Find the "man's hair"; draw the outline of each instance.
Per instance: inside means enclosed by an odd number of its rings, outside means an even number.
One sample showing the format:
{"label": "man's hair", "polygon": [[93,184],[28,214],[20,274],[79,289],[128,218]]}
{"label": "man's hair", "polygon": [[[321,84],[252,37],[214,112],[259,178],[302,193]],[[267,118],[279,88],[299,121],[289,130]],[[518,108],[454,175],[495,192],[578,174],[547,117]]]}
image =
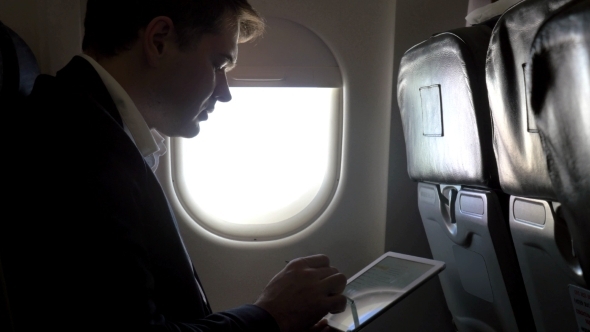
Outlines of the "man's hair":
{"label": "man's hair", "polygon": [[247,0],[88,0],[85,22],[85,33],[82,47],[84,51],[90,51],[101,57],[110,57],[129,49],[138,38],[140,29],[145,28],[153,18],[160,16],[167,16],[173,21],[178,38],[179,47],[183,48],[199,37],[206,33],[217,33],[226,27],[239,24],[239,42],[245,42],[259,36],[264,31],[264,22],[256,11],[248,4]]}

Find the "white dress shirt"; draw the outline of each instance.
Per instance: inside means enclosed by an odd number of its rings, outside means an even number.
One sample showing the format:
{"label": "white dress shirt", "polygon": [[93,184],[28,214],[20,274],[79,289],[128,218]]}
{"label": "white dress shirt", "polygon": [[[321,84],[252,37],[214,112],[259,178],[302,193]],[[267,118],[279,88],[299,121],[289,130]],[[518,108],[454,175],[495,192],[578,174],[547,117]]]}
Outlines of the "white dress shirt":
{"label": "white dress shirt", "polygon": [[159,163],[159,157],[166,153],[166,147],[164,143],[164,138],[154,129],[150,129],[134,103],[128,94],[120,84],[98,63],[91,57],[85,54],[79,55],[89,62],[97,72],[107,89],[117,108],[123,122],[125,131],[135,144],[149,166],[155,171]]}

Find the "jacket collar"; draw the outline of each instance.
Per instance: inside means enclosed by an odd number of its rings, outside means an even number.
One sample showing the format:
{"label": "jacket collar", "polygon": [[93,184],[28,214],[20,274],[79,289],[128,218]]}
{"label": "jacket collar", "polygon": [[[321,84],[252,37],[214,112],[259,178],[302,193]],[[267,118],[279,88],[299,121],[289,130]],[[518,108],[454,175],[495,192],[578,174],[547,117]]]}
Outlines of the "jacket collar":
{"label": "jacket collar", "polygon": [[105,109],[108,114],[123,128],[123,122],[116,106],[100,77],[91,64],[79,56],[75,56],[64,68],[57,72],[56,78],[60,81],[82,94],[87,95]]}

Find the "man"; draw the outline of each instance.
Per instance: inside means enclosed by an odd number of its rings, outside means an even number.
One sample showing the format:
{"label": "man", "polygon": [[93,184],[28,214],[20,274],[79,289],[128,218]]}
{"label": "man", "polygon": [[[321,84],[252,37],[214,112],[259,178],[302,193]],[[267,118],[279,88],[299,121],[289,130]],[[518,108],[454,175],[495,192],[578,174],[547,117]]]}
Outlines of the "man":
{"label": "man", "polygon": [[[188,331],[323,331],[328,329],[324,322],[317,323],[326,313],[343,311],[346,302],[342,293],[346,279],[321,255],[294,260],[272,279],[255,304],[213,314],[178,232],[178,227],[164,195],[148,163],[158,149],[149,129],[155,129],[168,136],[193,137],[199,132],[199,121],[206,119],[217,101],[226,102],[231,99],[225,73],[237,63],[237,44],[259,35],[263,26],[261,19],[245,0],[89,0],[85,22],[84,55],[76,57],[54,77],[40,76],[26,106],[10,119],[30,138],[12,151],[15,164],[14,208],[21,213],[20,221],[6,223],[1,233],[2,257],[15,324],[19,331],[41,330],[52,327],[60,331],[134,331],[153,330]],[[20,200],[33,200],[35,209],[18,210]],[[23,167],[35,163],[35,170]]]}

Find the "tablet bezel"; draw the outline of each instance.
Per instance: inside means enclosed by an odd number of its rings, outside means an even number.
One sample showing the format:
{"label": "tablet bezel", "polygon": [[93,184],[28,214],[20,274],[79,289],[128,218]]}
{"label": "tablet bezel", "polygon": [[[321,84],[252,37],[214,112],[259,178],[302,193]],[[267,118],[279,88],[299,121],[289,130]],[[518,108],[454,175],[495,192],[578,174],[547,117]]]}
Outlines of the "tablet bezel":
{"label": "tablet bezel", "polygon": [[[444,262],[414,256],[391,252],[386,252],[357,273],[348,279],[347,286],[360,276],[387,257],[392,257],[409,261],[431,265],[431,268],[407,286],[400,290],[402,294],[378,312],[355,328],[354,330],[342,330],[341,327],[329,325],[338,331],[345,332],[350,331],[357,332],[368,325],[368,324],[390,308],[395,304],[404,298],[414,290],[439,273],[446,267]],[[327,316],[328,320],[328,324],[330,324],[329,318],[331,314]]]}

